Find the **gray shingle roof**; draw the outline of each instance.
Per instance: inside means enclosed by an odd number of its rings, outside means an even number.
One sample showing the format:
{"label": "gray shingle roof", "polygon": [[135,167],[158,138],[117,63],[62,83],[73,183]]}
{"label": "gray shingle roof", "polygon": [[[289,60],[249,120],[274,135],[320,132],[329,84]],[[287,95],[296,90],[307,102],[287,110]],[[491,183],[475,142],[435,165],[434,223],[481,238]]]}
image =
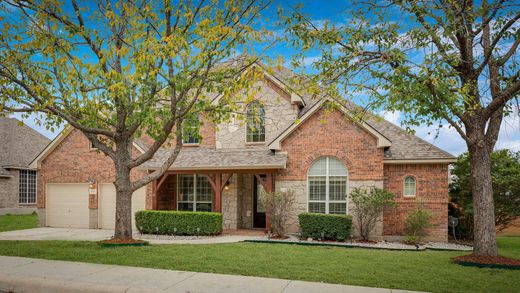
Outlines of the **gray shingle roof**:
{"label": "gray shingle roof", "polygon": [[[266,149],[215,149],[196,147],[186,147],[182,149],[174,163],[170,168],[172,170],[179,170],[202,169],[208,170],[221,169],[276,169],[285,168],[287,156],[282,154],[275,154],[271,151]],[[148,169],[152,169],[159,168],[171,153],[172,150],[160,149],[151,160],[143,164],[141,168]]]}
{"label": "gray shingle roof", "polygon": [[14,167],[27,168],[33,159],[46,147],[50,140],[31,128],[25,125],[20,125],[20,121],[15,118],[0,117],[0,167],[6,167],[4,166]]}

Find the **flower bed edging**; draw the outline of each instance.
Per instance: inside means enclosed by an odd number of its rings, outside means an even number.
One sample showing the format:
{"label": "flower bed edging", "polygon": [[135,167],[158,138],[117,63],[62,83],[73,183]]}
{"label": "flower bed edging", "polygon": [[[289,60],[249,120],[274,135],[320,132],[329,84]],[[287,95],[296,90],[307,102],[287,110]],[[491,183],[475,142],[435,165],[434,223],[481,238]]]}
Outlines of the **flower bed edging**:
{"label": "flower bed edging", "polygon": [[520,270],[520,266],[512,265],[491,264],[487,264],[481,263],[462,261],[458,260],[454,260],[454,263],[464,266],[472,267],[485,268],[501,269],[516,270]]}
{"label": "flower bed edging", "polygon": [[423,247],[417,249],[405,248],[389,248],[381,247],[359,246],[347,244],[322,243],[316,242],[302,242],[288,241],[266,240],[245,240],[242,242],[259,243],[284,244],[289,244],[307,246],[319,246],[332,247],[353,248],[376,249],[382,250],[401,251],[424,251],[427,249]]}

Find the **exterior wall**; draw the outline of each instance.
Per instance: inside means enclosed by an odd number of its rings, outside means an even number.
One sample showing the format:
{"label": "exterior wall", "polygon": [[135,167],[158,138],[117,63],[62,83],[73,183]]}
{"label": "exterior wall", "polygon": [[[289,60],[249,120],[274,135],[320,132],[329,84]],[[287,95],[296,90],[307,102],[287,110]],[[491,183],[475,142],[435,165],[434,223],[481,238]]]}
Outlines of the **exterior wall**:
{"label": "exterior wall", "polygon": [[[293,208],[290,212],[290,217],[288,231],[290,233],[299,233],[298,214],[305,212],[307,212],[308,196],[307,180],[303,181],[276,181],[275,185],[277,191],[281,191],[283,192],[291,190],[294,192],[295,200]],[[356,187],[370,187],[374,186],[379,188],[383,188],[383,180],[375,181],[361,181],[363,180],[354,181],[348,180],[348,194]],[[378,240],[382,239],[383,231],[383,216],[382,214],[371,234],[371,239]],[[353,203],[349,199],[348,206],[348,214],[355,216],[355,211]],[[353,221],[353,237],[358,237],[359,235],[356,229],[357,222],[354,216]]]}
{"label": "exterior wall", "polygon": [[[88,139],[78,130],[73,129],[63,140],[41,163],[41,168],[37,176],[37,201],[38,213],[40,216],[40,225],[44,225],[45,221],[45,187],[47,183],[87,183],[91,182],[102,183],[109,183],[115,181],[115,169],[112,160],[99,151],[90,149],[90,144]],[[96,211],[90,211],[91,220],[90,227],[97,227],[97,196],[89,199],[89,208]],[[137,179],[144,174],[141,170],[130,173],[133,180]]]}
{"label": "exterior wall", "polygon": [[238,229],[238,197],[237,178],[237,174],[235,174],[230,178],[229,183],[228,190],[224,190],[222,193],[222,203],[223,225],[223,229]]}
{"label": "exterior wall", "polygon": [[[384,232],[385,238],[391,239],[400,238],[404,233],[404,223],[408,214],[420,207],[427,210],[433,214],[432,224],[434,226],[428,231],[429,235],[425,240],[438,241],[447,241],[448,225],[448,165],[385,165],[385,172],[384,187],[388,190],[396,195],[397,207],[384,210]],[[403,197],[403,192],[404,180],[406,176],[414,176],[416,180],[416,197]]]}
{"label": "exterior wall", "polygon": [[327,113],[320,109],[282,142],[282,150],[288,153],[287,168],[277,176],[277,180],[287,181],[300,180],[307,180],[307,172],[312,163],[321,156],[332,156],[341,160],[347,167],[349,174],[349,180],[383,180],[383,165],[384,153],[382,148],[377,148],[377,142],[375,138],[338,111]]}
{"label": "exterior wall", "polygon": [[177,210],[177,195],[176,197],[177,192],[176,187],[177,183],[177,179],[176,175],[169,175],[165,180],[157,192],[157,210]]}
{"label": "exterior wall", "polygon": [[21,214],[30,213],[36,210],[36,203],[32,204],[19,204],[19,179],[20,171],[16,169],[11,169],[7,171],[14,177],[3,178],[5,177],[0,177],[0,215],[9,213],[12,214]]}
{"label": "exterior wall", "polygon": [[253,226],[253,177],[255,175],[249,174],[238,174],[237,178],[238,198],[238,208],[239,206],[238,215],[238,228],[247,229],[254,227]]}
{"label": "exterior wall", "polygon": [[[297,119],[298,107],[290,104],[290,96],[283,92],[278,87],[268,80],[265,80],[254,86],[261,86],[261,90],[256,95],[256,99],[263,103],[265,110],[265,119],[266,124],[265,128],[266,134],[265,143],[246,143],[246,127],[244,119],[236,117],[228,123],[218,125],[216,135],[216,148],[249,148],[254,147],[259,148],[264,147],[291,124]],[[244,113],[246,108],[244,105]]]}

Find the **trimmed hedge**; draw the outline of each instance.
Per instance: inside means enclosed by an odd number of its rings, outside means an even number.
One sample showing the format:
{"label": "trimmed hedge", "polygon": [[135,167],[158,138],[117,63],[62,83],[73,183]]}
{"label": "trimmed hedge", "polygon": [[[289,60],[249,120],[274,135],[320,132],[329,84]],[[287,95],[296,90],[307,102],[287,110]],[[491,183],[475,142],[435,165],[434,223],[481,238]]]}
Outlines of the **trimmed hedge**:
{"label": "trimmed hedge", "polygon": [[302,213],[298,215],[302,238],[327,239],[340,241],[344,241],[351,235],[352,217],[349,215],[325,214],[315,213]]}
{"label": "trimmed hedge", "polygon": [[169,211],[157,211],[147,210],[145,211],[139,211],[135,214],[136,226],[140,233],[145,234],[176,235],[216,235],[222,232],[222,213],[206,212]]}

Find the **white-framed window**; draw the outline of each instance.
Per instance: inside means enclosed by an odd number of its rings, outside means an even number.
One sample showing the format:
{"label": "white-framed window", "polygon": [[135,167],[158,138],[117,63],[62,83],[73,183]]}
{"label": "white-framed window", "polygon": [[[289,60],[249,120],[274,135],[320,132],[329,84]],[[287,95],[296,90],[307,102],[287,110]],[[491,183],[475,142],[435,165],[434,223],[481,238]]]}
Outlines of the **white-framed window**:
{"label": "white-framed window", "polygon": [[322,157],[315,161],[310,168],[308,172],[308,211],[314,213],[347,214],[347,193],[348,171],[344,164],[338,159],[331,157]]}
{"label": "white-framed window", "polygon": [[416,181],[414,177],[412,176],[406,176],[404,180],[403,195],[403,196],[408,197],[412,197],[416,196]]}
{"label": "white-framed window", "polygon": [[32,170],[20,170],[19,177],[19,204],[32,204],[36,203],[36,171]]}
{"label": "white-framed window", "polygon": [[265,142],[265,110],[264,106],[260,103],[256,101],[249,103],[247,108],[246,119],[246,142],[248,143]]}
{"label": "white-framed window", "polygon": [[184,174],[176,176],[178,177],[177,186],[177,210],[182,211],[212,211],[212,188],[207,178],[207,177],[194,174]]}
{"label": "white-framed window", "polygon": [[198,115],[190,115],[183,121],[182,132],[182,140],[183,144],[200,144],[201,137],[200,136],[200,121]]}

